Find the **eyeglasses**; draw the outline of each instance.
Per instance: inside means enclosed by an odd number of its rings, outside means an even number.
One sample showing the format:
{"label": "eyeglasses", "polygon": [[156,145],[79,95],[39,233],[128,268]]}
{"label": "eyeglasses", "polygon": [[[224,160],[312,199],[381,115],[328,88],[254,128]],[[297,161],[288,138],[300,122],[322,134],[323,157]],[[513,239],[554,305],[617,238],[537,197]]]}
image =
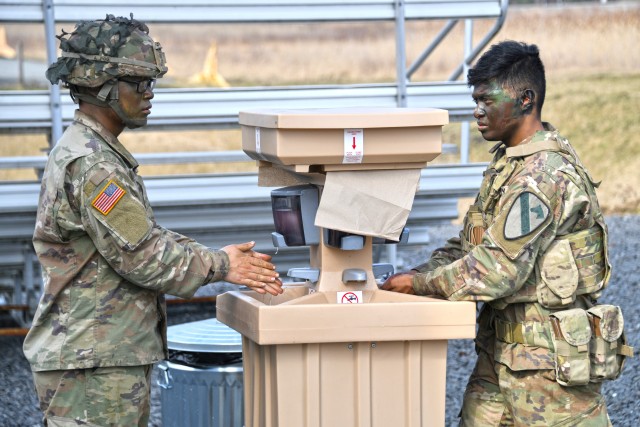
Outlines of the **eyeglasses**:
{"label": "eyeglasses", "polygon": [[136,91],[139,93],[144,93],[148,90],[153,91],[155,87],[156,83],[156,79],[151,79],[139,81],[131,80],[120,78],[119,80],[123,81],[125,82],[136,86]]}

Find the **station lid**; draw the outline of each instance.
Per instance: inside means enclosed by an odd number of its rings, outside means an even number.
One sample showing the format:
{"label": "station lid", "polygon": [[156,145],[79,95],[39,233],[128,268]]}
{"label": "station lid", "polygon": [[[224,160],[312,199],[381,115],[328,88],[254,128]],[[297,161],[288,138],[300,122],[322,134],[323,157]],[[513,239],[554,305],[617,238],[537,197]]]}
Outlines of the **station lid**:
{"label": "station lid", "polygon": [[278,109],[258,109],[239,112],[239,124],[244,125],[269,128],[290,129],[319,129],[354,128],[391,128],[433,126],[441,126],[448,123],[448,111],[434,108],[400,108],[378,107],[346,107],[342,108]]}
{"label": "station lid", "polygon": [[242,335],[220,322],[215,318],[204,320],[170,326],[167,331],[168,348],[172,350],[201,353],[242,353]]}

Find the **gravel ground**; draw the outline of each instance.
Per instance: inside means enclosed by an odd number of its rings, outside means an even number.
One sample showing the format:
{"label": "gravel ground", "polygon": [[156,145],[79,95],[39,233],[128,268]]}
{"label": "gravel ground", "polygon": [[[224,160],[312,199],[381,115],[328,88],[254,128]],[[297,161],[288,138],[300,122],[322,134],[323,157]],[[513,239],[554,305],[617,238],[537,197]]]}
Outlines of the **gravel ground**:
{"label": "gravel ground", "polygon": [[[609,286],[600,302],[621,305],[626,321],[626,331],[631,345],[638,349],[640,345],[640,301],[638,272],[640,264],[640,216],[612,216],[607,218],[610,231],[610,249],[614,272]],[[33,388],[29,366],[21,352],[22,337],[0,337],[0,383],[2,387],[0,394],[0,426],[41,426],[41,417]],[[640,418],[640,367],[639,356],[628,360],[622,376],[615,381],[607,382],[603,388],[613,426],[637,426]],[[472,340],[450,341],[448,357],[446,426],[457,425],[457,415],[460,408],[465,384],[475,360]],[[447,238],[457,234],[458,226],[442,226],[432,228],[431,245],[415,249],[398,249],[399,258],[404,265],[409,266],[416,264],[426,257],[436,246],[440,246]],[[186,306],[170,306],[169,324],[183,323],[211,317],[215,310],[208,304],[193,304]],[[158,386],[154,386],[152,393],[152,411],[151,426],[158,427],[162,425],[160,413]]]}

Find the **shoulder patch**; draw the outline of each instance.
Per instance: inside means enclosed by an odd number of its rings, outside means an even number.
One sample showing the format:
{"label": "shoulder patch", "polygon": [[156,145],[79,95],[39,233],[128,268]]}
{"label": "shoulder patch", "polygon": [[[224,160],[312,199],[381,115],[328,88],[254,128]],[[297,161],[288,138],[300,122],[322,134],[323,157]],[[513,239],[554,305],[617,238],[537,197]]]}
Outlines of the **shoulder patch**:
{"label": "shoulder patch", "polygon": [[108,215],[109,213],[126,193],[126,191],[119,186],[112,180],[110,180],[94,199],[92,205],[94,208],[104,215]]}
{"label": "shoulder patch", "polygon": [[510,205],[506,205],[500,211],[486,232],[495,245],[499,247],[511,260],[517,258],[527,246],[531,245],[553,220],[550,206],[542,194],[538,195],[531,191],[526,190],[516,195]]}
{"label": "shoulder patch", "polygon": [[550,209],[539,197],[532,193],[527,191],[520,194],[510,207],[504,225],[504,237],[508,240],[514,240],[528,235],[534,232],[544,223],[550,213]]}

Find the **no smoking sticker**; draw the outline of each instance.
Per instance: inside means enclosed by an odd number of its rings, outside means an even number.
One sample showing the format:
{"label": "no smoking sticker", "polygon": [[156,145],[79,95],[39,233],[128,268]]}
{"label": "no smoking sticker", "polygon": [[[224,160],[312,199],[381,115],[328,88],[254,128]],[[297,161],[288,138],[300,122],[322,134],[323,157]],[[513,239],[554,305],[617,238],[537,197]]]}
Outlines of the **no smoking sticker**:
{"label": "no smoking sticker", "polygon": [[358,304],[363,303],[363,298],[362,291],[349,291],[345,292],[337,292],[337,304]]}
{"label": "no smoking sticker", "polygon": [[362,163],[364,152],[364,144],[363,129],[344,129],[344,147],[343,164],[352,163]]}

